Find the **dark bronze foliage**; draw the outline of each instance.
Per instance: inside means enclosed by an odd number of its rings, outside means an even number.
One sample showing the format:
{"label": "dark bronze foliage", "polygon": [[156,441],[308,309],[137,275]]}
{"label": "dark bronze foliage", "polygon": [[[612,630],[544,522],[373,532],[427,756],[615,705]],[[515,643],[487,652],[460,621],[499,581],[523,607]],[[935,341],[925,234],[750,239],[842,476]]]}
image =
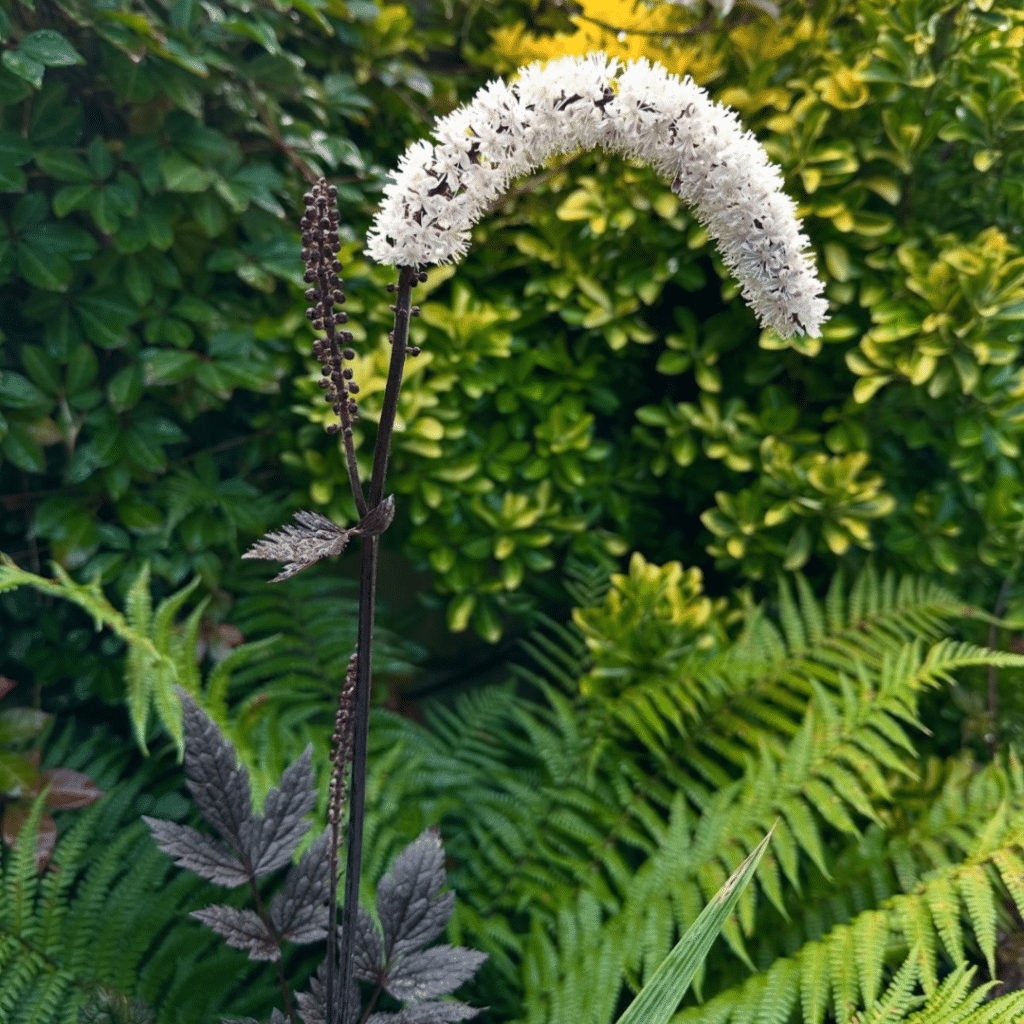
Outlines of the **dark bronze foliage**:
{"label": "dark bronze foliage", "polygon": [[[330,828],[324,831],[289,869],[283,887],[264,910],[255,881],[288,863],[310,825],[306,819],[315,802],[309,747],[283,774],[280,786],[268,794],[262,816],[254,812],[246,768],[238,764],[235,750],[185,690],[177,688],[185,713],[187,783],[205,819],[219,831],[223,844],[188,826],[143,816],[162,851],[175,858],[175,863],[217,884],[231,887],[248,883],[257,899],[259,911],[215,904],[191,913],[234,947],[247,950],[251,960],[280,961],[283,940],[305,945],[325,939],[329,925]],[[481,1011],[462,1002],[441,1000],[474,975],[487,954],[448,945],[422,948],[442,934],[454,907],[454,892],[441,893],[446,883],[443,849],[438,828],[429,828],[404,851],[378,885],[377,906],[380,930],[366,911],[359,907],[353,955],[356,979],[375,984],[367,1015],[383,991],[406,1007],[396,1013],[378,1012],[368,1016],[368,1024],[439,1024],[470,1019]],[[306,992],[296,998],[304,1024],[325,1024],[328,1015],[324,964]],[[283,990],[287,1017],[276,1011],[270,1022],[294,1020],[289,992]],[[359,1009],[359,992],[352,984],[347,1019]]]}

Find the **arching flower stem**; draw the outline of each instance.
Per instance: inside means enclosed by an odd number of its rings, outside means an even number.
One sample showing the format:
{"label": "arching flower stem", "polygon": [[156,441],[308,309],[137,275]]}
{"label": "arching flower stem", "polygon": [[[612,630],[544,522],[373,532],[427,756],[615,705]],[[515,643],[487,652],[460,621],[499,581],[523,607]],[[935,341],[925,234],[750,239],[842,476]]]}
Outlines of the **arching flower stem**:
{"label": "arching flower stem", "polygon": [[690,207],[718,247],[724,262],[741,285],[743,296],[763,325],[786,337],[798,332],[818,337],[827,309],[793,202],[784,192],[782,176],[752,134],[741,127],[735,111],[712,101],[705,90],[644,59],[624,64],[600,51],[522,68],[512,86],[496,79],[478,92],[473,100],[440,120],[433,131],[436,144],[421,139],[406,150],[367,236],[367,254],[381,264],[424,266],[458,261],[468,250],[472,229],[496,198],[505,195],[512,181],[538,168],[555,155],[598,148],[651,165]]}

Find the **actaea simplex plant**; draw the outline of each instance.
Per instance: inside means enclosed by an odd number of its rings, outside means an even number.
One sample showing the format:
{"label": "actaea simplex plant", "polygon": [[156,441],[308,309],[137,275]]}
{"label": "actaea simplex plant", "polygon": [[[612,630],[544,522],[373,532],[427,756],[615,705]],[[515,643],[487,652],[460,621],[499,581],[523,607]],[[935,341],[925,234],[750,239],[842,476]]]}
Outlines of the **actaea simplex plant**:
{"label": "actaea simplex plant", "polygon": [[[285,1008],[272,1021],[297,1021],[281,965],[280,943],[327,940],[327,956],[309,991],[295,998],[304,1024],[431,1024],[469,1019],[480,1009],[442,998],[472,976],[485,956],[467,949],[424,945],[440,935],[454,906],[454,893],[439,894],[445,880],[439,831],[430,828],[401,854],[376,891],[380,929],[358,904],[365,792],[374,606],[379,537],[394,518],[394,500],[383,493],[405,359],[419,353],[408,342],[412,290],[427,278],[423,268],[460,259],[468,249],[471,228],[511,183],[554,156],[598,147],[652,165],[705,226],[762,325],[787,338],[797,331],[818,337],[828,307],[779,171],[732,111],[711,101],[703,89],[643,59],[623,64],[601,52],[521,68],[513,85],[496,80],[436,125],[433,144],[423,139],[405,151],[368,235],[367,253],[377,262],[398,267],[390,364],[367,492],[359,479],[353,439],[359,388],[346,361],[353,359],[340,275],[336,190],[321,179],[307,194],[301,224],[309,321],[326,336],[314,342],[326,396],[339,420],[326,429],[340,434],[359,522],[345,530],[316,512],[296,512],[297,524],[269,534],[242,556],[286,563],[275,583],[345,548],[353,536],[361,539],[358,639],[340,693],[332,744],[328,828],[290,869],[281,892],[264,908],[255,880],[288,863],[309,825],[303,819],[315,804],[309,749],[285,771],[280,786],[268,795],[262,817],[252,811],[247,773],[215,726],[184,691],[187,782],[203,814],[231,849],[188,827],[146,818],[159,844],[177,863],[221,885],[250,884],[256,912],[215,905],[194,914],[253,959],[276,960]],[[627,1012],[651,996],[671,1014],[689,980],[679,962],[693,959],[695,924]],[[715,914],[738,894],[737,877],[748,877],[760,855],[757,850],[698,921],[707,933]],[[347,865],[341,927],[336,926],[338,853],[348,790]],[[372,1011],[381,990],[407,1005],[397,1014]],[[357,979],[376,983],[375,993],[361,1016]]]}

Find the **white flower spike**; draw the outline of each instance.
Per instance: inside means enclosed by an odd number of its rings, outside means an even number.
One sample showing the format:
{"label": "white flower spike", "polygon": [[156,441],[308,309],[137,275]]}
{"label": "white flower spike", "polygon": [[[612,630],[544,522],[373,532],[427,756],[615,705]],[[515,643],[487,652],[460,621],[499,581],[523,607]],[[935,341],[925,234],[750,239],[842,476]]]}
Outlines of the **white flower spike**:
{"label": "white flower spike", "polygon": [[553,156],[597,147],[648,163],[669,181],[673,191],[692,207],[742,287],[743,296],[762,324],[786,338],[797,332],[819,337],[827,308],[791,199],[782,191],[782,177],[752,134],[741,127],[734,111],[716,103],[688,77],[683,79],[644,59],[621,64],[601,51],[525,67],[511,86],[496,80],[480,90],[472,102],[439,121],[433,132],[436,144],[421,139],[405,152],[367,237],[367,254],[380,264],[416,267],[458,261],[468,250],[471,230],[492,201],[504,193],[513,179],[527,174]]}

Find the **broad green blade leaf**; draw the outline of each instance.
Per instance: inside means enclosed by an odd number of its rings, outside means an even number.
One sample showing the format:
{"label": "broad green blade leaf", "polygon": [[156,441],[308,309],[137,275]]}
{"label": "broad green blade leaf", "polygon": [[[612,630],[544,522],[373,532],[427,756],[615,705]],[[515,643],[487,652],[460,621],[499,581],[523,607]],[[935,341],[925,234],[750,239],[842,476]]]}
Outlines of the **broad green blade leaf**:
{"label": "broad green blade leaf", "polygon": [[775,827],[735,871],[666,958],[616,1024],[665,1024],[674,1013],[704,958],[724,925],[739,897],[752,877],[765,851]]}

